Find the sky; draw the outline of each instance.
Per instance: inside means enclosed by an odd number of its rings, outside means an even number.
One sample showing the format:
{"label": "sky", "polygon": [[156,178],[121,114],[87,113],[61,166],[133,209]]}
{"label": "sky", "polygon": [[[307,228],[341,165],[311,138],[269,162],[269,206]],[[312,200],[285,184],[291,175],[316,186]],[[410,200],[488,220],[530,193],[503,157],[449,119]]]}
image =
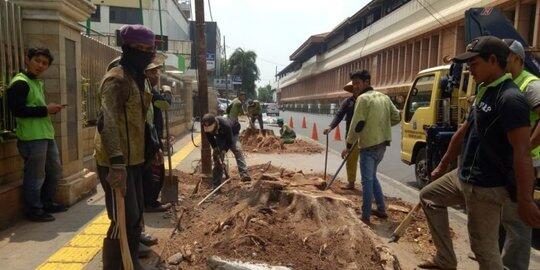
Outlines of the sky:
{"label": "sky", "polygon": [[[205,19],[216,21],[221,32],[223,44],[223,36],[225,36],[227,57],[229,57],[236,48],[240,47],[246,50],[254,50],[257,54],[257,64],[260,70],[260,80],[256,85],[265,86],[269,81],[273,82],[277,65],[278,72],[290,63],[289,56],[305,41],[312,35],[329,32],[346,18],[352,16],[371,0],[205,0]],[[208,6],[208,1],[210,1],[211,15]],[[192,6],[194,10],[194,0]]]}

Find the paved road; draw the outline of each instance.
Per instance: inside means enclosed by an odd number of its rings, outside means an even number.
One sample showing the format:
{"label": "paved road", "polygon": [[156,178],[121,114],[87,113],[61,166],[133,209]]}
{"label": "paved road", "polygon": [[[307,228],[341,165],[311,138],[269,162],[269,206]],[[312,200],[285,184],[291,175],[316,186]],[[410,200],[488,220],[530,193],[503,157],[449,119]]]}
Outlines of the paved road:
{"label": "paved road", "polygon": [[[415,187],[414,167],[404,164],[400,158],[401,128],[399,125],[392,128],[392,143],[387,149],[385,156],[379,167],[379,172],[386,175],[407,185]],[[333,118],[334,117],[330,115],[312,114],[287,111],[280,111],[280,117],[282,117],[287,124],[292,116],[295,131],[302,136],[311,137],[314,122],[317,126],[318,136],[320,143],[325,144],[325,137],[322,133],[323,129],[329,125]],[[342,137],[342,141],[336,141],[333,139],[335,130],[329,134],[329,148],[334,150],[340,152],[344,149],[345,139],[345,120],[340,125],[340,129]],[[307,127],[306,129],[301,128],[302,120],[305,115],[306,119]],[[329,168],[330,172],[337,168]]]}

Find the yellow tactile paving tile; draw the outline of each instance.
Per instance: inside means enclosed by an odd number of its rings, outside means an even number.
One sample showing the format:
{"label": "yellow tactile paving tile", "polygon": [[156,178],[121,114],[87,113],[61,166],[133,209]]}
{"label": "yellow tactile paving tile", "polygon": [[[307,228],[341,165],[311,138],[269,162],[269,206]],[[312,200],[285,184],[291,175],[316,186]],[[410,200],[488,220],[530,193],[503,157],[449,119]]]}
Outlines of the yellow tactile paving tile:
{"label": "yellow tactile paving tile", "polygon": [[[103,239],[106,235],[110,223],[106,211],[103,211],[86,226],[79,234],[75,235],[72,239],[56,252],[37,268],[39,270],[76,270],[83,269],[94,257],[101,249]],[[189,143],[171,157],[173,167],[175,167],[191,153],[196,148],[193,144]],[[195,143],[199,145],[201,141],[201,135],[197,135],[194,139]],[[165,166],[167,167],[167,162],[165,162]]]}
{"label": "yellow tactile paving tile", "polygon": [[82,234],[95,235],[104,235],[106,234],[109,227],[109,224],[96,224],[92,223],[83,230]]}
{"label": "yellow tactile paving tile", "polygon": [[99,251],[102,247],[64,247],[59,250],[52,256],[49,258],[48,262],[63,263],[86,263],[90,261]]}
{"label": "yellow tactile paving tile", "polygon": [[46,263],[37,268],[40,270],[81,270],[84,268],[85,264],[81,263]]}
{"label": "yellow tactile paving tile", "polygon": [[103,240],[105,236],[104,234],[102,235],[94,235],[80,234],[76,236],[66,245],[73,247],[101,247],[103,244]]}

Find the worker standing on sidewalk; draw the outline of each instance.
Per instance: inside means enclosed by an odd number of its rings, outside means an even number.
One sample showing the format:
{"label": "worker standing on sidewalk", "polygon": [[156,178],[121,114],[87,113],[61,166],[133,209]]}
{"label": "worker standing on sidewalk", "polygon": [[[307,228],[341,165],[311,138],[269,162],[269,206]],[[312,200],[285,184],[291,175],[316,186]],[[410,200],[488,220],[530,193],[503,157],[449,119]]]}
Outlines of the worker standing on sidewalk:
{"label": "worker standing on sidewalk", "polygon": [[[353,117],[356,100],[360,93],[360,72],[350,73],[351,82],[342,88],[344,90],[352,94],[352,95],[343,101],[336,115],[328,127],[323,132],[324,135],[328,135],[328,133],[339,125],[345,116],[346,124],[346,134],[348,134],[349,129],[352,118]],[[347,177],[348,184],[345,189],[353,190],[355,188],[355,184],[357,171],[359,152],[359,148],[355,146],[355,148],[351,150],[352,152],[349,156],[346,163]]]}
{"label": "worker standing on sidewalk", "polygon": [[64,106],[54,103],[46,104],[43,81],[37,78],[51,66],[53,58],[49,50],[45,48],[29,48],[25,58],[26,70],[14,76],[7,91],[8,105],[12,113],[16,118],[17,129],[16,130],[18,150],[24,161],[23,182],[23,196],[25,204],[25,215],[30,220],[40,222],[54,221],[55,219],[50,213],[62,212],[67,210],[66,206],[53,202],[58,182],[62,176],[62,172],[58,148],[54,139],[55,133],[50,116],[59,113]]}
{"label": "worker standing on sidewalk", "polygon": [[[524,70],[525,51],[523,46],[520,42],[510,39],[505,39],[504,41],[508,46],[510,50],[506,71],[512,74],[514,82],[524,94],[529,104],[532,109],[529,118],[532,130],[530,139],[532,160],[534,167],[540,167],[540,129],[535,128],[539,118],[540,110],[540,79],[536,76]],[[509,269],[524,270],[528,269],[530,260],[532,229],[523,222],[519,217],[517,203],[510,200],[503,206],[502,218],[502,222],[505,232],[505,239],[502,252],[503,265]]]}
{"label": "worker standing on sidewalk", "polygon": [[232,134],[233,146],[231,149],[235,157],[236,162],[241,176],[243,181],[251,181],[251,177],[249,175],[247,171],[247,167],[243,153],[240,146],[239,137],[241,126],[239,122],[239,116],[246,115],[243,106],[244,101],[245,103],[246,95],[244,92],[240,92],[237,98],[235,98],[227,108],[227,116],[231,122]]}
{"label": "worker standing on sidewalk", "polygon": [[[360,150],[360,164],[363,201],[362,206],[362,221],[369,225],[371,213],[380,218],[387,218],[383,192],[376,174],[378,165],[382,161],[386,148],[391,143],[391,127],[400,122],[400,113],[387,95],[374,90],[370,85],[370,73],[366,70],[361,71],[350,76],[358,79],[357,83],[360,94],[357,99],[353,116],[347,136],[347,148],[341,153],[344,159],[356,142]],[[377,205],[377,210],[371,210],[373,196]]]}
{"label": "worker standing on sidewalk", "polygon": [[[485,36],[473,40],[467,47],[467,52],[456,57],[455,61],[467,61],[471,74],[478,85],[478,93],[467,119],[454,135],[442,160],[432,173],[432,179],[438,179],[421,189],[420,198],[437,251],[435,257],[421,263],[418,267],[430,269],[454,269],[458,266],[449,231],[447,207],[465,202],[467,209],[469,237],[472,249],[481,269],[504,269],[498,245],[499,229],[503,207],[511,199],[517,202],[520,217],[529,225],[540,226],[540,211],[532,199],[534,178],[529,145],[529,119],[530,107],[525,97],[513,82],[510,75],[505,73],[509,51],[508,46],[501,40],[492,36]],[[443,175],[451,162],[455,160],[461,151],[461,158],[458,169]]]}
{"label": "worker standing on sidewalk", "polygon": [[283,118],[278,118],[276,122],[277,122],[277,124],[280,128],[280,130],[279,130],[282,143],[285,144],[293,144],[296,138],[296,134],[295,132],[291,127],[286,124],[284,124],[284,122]]}
{"label": "worker standing on sidewalk", "polygon": [[138,248],[142,229],[141,222],[144,205],[144,200],[142,190],[142,167],[145,160],[144,156],[145,146],[145,122],[147,110],[151,100],[151,95],[145,91],[145,69],[152,61],[155,55],[155,36],[151,30],[141,25],[125,25],[120,30],[120,35],[123,41],[121,58],[118,66],[113,67],[105,74],[100,88],[101,98],[101,104],[95,140],[95,156],[99,178],[105,192],[106,206],[108,216],[111,221],[103,246],[103,269],[120,269],[122,265],[122,255],[120,250],[119,231],[117,220],[115,196],[115,189],[123,190],[124,194],[127,238],[130,252],[135,269],[143,269],[138,259]]}
{"label": "worker standing on sidewalk", "polygon": [[212,148],[213,166],[213,180],[212,184],[214,189],[219,186],[223,177],[223,172],[225,164],[223,164],[224,158],[227,151],[231,150],[235,155],[240,157],[237,161],[238,170],[242,181],[250,181],[251,179],[247,170],[247,165],[243,156],[243,154],[240,148],[234,140],[235,132],[233,128],[232,121],[229,119],[221,117],[217,117],[212,114],[205,114],[201,120],[205,136],[207,137],[208,141]]}
{"label": "worker standing on sidewalk", "polygon": [[250,122],[250,126],[254,128],[255,121],[257,120],[259,124],[261,132],[264,128],[262,114],[262,108],[259,101],[257,100],[250,100],[248,103],[247,112]]}

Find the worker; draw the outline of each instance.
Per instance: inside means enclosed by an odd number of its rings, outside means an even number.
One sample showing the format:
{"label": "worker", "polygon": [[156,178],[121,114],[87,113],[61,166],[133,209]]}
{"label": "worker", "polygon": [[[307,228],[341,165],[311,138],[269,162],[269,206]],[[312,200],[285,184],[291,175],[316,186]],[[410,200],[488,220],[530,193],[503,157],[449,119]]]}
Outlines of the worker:
{"label": "worker", "polygon": [[248,100],[247,114],[250,120],[250,127],[254,127],[255,120],[258,120],[261,132],[263,130],[264,130],[262,114],[262,108],[259,101],[257,100],[250,100],[249,102]]}
{"label": "worker", "polygon": [[163,151],[163,144],[161,140],[163,137],[163,119],[160,109],[154,105],[159,100],[166,101],[165,97],[156,90],[158,84],[161,64],[153,61],[146,69],[145,73],[148,80],[148,90],[152,95],[152,106],[149,105],[146,122],[147,128],[145,158],[145,165],[143,168],[143,189],[145,204],[145,212],[163,212],[170,208],[171,204],[163,204],[158,201],[159,194],[163,185],[165,174]]}
{"label": "worker", "polygon": [[[434,269],[455,269],[457,264],[449,229],[447,207],[465,202],[467,209],[469,235],[472,249],[481,270],[488,269],[504,269],[498,242],[501,213],[509,200],[517,201],[520,216],[525,223],[531,226],[540,226],[540,210],[533,200],[533,189],[535,178],[533,172],[529,146],[530,124],[529,118],[530,108],[526,98],[512,81],[511,76],[505,71],[510,50],[502,40],[492,36],[484,36],[475,39],[466,47],[467,51],[453,59],[457,62],[467,62],[472,76],[478,85],[477,95],[467,119],[453,136],[446,152],[441,161],[431,174],[432,179],[437,179],[421,190],[420,197],[437,252],[435,256],[419,264],[419,268]],[[451,162],[455,161],[459,154],[461,158],[457,169],[445,174]]]}
{"label": "worker", "polygon": [[[514,82],[525,95],[529,104],[532,109],[529,116],[530,123],[533,130],[530,137],[531,151],[533,166],[537,168],[540,167],[540,128],[535,128],[539,118],[540,110],[540,79],[536,76],[524,70],[525,54],[525,49],[521,43],[512,39],[505,39],[504,41],[508,46],[510,50],[506,71],[511,73]],[[532,229],[524,223],[519,217],[518,212],[517,203],[510,200],[503,206],[502,217],[502,223],[505,233],[505,239],[502,251],[502,257],[503,265],[509,269],[524,270],[529,269],[531,239],[532,235]]]}
{"label": "worker", "polygon": [[7,103],[16,121],[17,126],[16,131],[18,151],[24,161],[24,166],[22,184],[22,196],[24,200],[25,216],[30,220],[38,222],[48,222],[56,219],[50,214],[67,211],[67,206],[53,202],[58,182],[62,176],[62,171],[59,153],[55,138],[55,131],[50,116],[58,113],[65,107],[56,103],[46,104],[43,80],[38,79],[49,67],[54,60],[48,48],[29,48],[25,56],[26,70],[17,74],[13,77],[7,92]]}
{"label": "worker", "polygon": [[247,167],[244,156],[241,150],[239,139],[239,135],[241,127],[238,117],[246,114],[243,108],[243,104],[246,98],[246,94],[240,91],[238,97],[231,102],[227,108],[227,116],[231,121],[233,138],[232,136],[233,143],[233,147],[231,149],[235,157],[242,179],[246,181],[250,181],[251,179],[247,171]]}
{"label": "worker", "polygon": [[290,144],[294,143],[296,137],[296,133],[295,132],[291,127],[286,124],[284,124],[284,122],[283,118],[278,118],[277,120],[277,124],[280,128],[280,131],[281,141],[286,144]]}
{"label": "worker", "polygon": [[[343,101],[336,115],[328,127],[329,128],[324,129],[323,134],[328,135],[330,131],[337,127],[345,116],[346,124],[346,134],[348,134],[350,123],[352,119],[354,111],[356,100],[360,93],[359,86],[360,77],[358,79],[358,72],[355,73],[351,73],[350,76],[351,81],[343,87],[343,91],[344,90],[352,94],[352,95]],[[347,178],[348,185],[343,189],[347,189],[351,190],[355,189],[355,184],[358,164],[359,148],[355,147],[351,152],[346,162]]]}
{"label": "worker", "polygon": [[232,120],[222,117],[217,117],[214,115],[209,113],[204,115],[201,121],[204,133],[208,141],[212,148],[213,166],[213,177],[212,184],[214,188],[220,185],[223,175],[224,166],[223,162],[225,155],[228,150],[231,150],[235,156],[239,155],[239,160],[237,157],[237,165],[242,181],[250,181],[251,179],[248,173],[246,163],[241,150],[233,138],[235,136],[232,123]]}
{"label": "worker", "polygon": [[131,258],[135,269],[143,269],[138,258],[138,250],[142,228],[142,214],[144,207],[144,202],[142,190],[142,167],[145,160],[145,116],[152,96],[145,91],[145,68],[153,61],[155,54],[155,35],[151,30],[141,25],[124,25],[119,31],[123,42],[122,49],[122,55],[118,65],[109,70],[104,76],[100,89],[100,99],[101,103],[95,139],[95,157],[99,179],[104,190],[107,214],[111,222],[103,244],[102,255],[103,269],[120,269],[122,265],[122,257],[120,249],[119,232],[115,192],[122,192],[125,208],[125,226]]}
{"label": "worker", "polygon": [[[360,163],[362,190],[362,221],[369,225],[370,224],[370,217],[372,213],[379,218],[387,218],[386,210],[383,193],[377,175],[377,168],[384,155],[386,148],[391,143],[391,126],[397,125],[400,121],[400,113],[387,95],[374,90],[370,84],[371,74],[366,70],[362,70],[353,74],[351,77],[355,80],[360,94],[357,99],[351,123],[351,127],[347,135],[347,148],[343,150],[342,157],[345,158],[352,150],[354,143],[360,148]],[[377,209],[372,211],[371,207],[373,196],[376,202]]]}

